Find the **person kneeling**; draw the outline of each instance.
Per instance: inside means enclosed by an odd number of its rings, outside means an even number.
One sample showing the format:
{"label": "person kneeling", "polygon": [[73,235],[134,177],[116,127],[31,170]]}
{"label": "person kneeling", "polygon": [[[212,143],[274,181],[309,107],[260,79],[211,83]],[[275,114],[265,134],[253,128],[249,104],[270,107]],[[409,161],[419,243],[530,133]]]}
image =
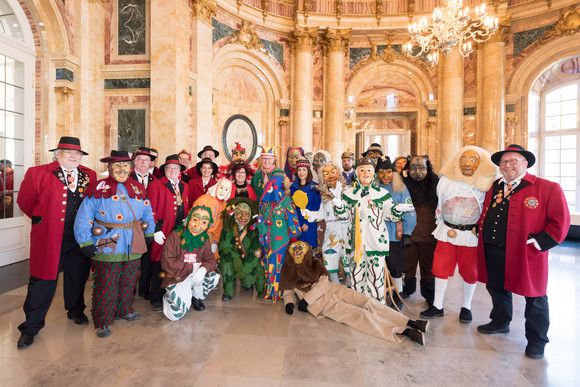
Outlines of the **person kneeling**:
{"label": "person kneeling", "polygon": [[166,289],[166,293],[163,297],[163,311],[166,317],[172,321],[176,321],[182,318],[193,305],[194,310],[201,311],[205,309],[203,302],[209,292],[217,287],[220,277],[216,271],[217,267],[216,261],[211,249],[211,243],[207,230],[213,219],[209,207],[197,206],[192,208],[184,224],[177,227],[167,238],[161,259],[163,281],[162,288]]}
{"label": "person kneeling", "polygon": [[371,335],[393,342],[399,343],[403,340],[403,336],[407,337],[412,341],[423,346],[425,345],[424,333],[428,332],[429,322],[421,320],[414,321],[378,301],[344,285],[329,281],[329,274],[324,265],[320,260],[312,258],[312,249],[306,242],[299,241],[291,243],[286,252],[286,258],[282,269],[280,286],[284,293],[284,300],[286,313],[292,315],[294,311],[296,301],[298,297],[298,309],[303,312],[309,312],[317,318],[326,317]]}

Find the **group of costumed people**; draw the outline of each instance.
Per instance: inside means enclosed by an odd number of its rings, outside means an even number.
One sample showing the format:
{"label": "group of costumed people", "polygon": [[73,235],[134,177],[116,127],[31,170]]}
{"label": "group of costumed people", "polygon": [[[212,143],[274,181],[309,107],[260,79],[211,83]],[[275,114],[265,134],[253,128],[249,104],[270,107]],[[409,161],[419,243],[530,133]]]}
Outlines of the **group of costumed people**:
{"label": "group of costumed people", "polygon": [[[133,298],[141,264],[139,294],[150,300],[154,311],[162,311],[170,321],[181,320],[191,308],[197,311],[205,310],[204,300],[222,281],[222,302],[229,302],[236,294],[236,281],[244,292],[255,292],[261,300],[275,302],[283,298],[286,312],[292,316],[296,307],[317,317],[327,317],[383,339],[399,342],[405,337],[424,346],[428,321],[410,319],[401,313],[405,302],[417,289],[417,267],[420,272],[420,292],[429,307],[419,315],[426,320],[444,315],[443,302],[448,282],[457,267],[464,282],[463,301],[458,320],[465,323],[472,322],[471,303],[477,280],[487,280],[485,272],[496,268],[481,258],[482,232],[487,245],[494,245],[495,233],[483,228],[486,212],[514,194],[511,188],[497,189],[492,204],[488,197],[499,172],[496,165],[506,165],[501,152],[491,155],[481,148],[470,146],[461,149],[435,174],[428,156],[412,156],[391,160],[378,144],[372,144],[357,162],[352,151],[343,152],[340,167],[325,150],[307,154],[301,147],[288,147],[284,169],[276,165],[275,147],[262,147],[256,164],[249,165],[244,147],[237,142],[228,165],[219,167],[214,161],[220,153],[208,144],[198,154],[201,160],[191,169],[186,168],[191,156],[185,151],[167,157],[157,178],[147,173],[148,162],[156,158],[151,149],[142,147],[134,154],[115,150],[101,162],[108,164],[109,177],[89,184],[79,180],[78,212],[74,221],[74,236],[84,256],[89,257],[95,280],[91,312],[98,337],[108,337],[115,319],[136,320],[141,317],[133,308]],[[552,247],[562,239],[560,234],[549,240],[539,231],[531,239],[535,246]],[[494,319],[481,333],[506,332]],[[529,157],[529,152],[515,146],[513,153]],[[538,341],[543,348],[548,337],[540,332]],[[59,179],[66,183],[68,178],[61,173]],[[23,196],[21,207],[26,210]]]}

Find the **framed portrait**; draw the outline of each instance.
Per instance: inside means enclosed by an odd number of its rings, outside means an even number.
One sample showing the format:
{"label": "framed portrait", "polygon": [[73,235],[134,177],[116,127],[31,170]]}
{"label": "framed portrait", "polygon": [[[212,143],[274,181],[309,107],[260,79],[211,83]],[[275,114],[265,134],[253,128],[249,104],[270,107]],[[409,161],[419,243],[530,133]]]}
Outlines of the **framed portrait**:
{"label": "framed portrait", "polygon": [[231,149],[236,147],[236,142],[238,142],[246,149],[247,161],[250,162],[254,159],[256,153],[257,139],[257,133],[254,125],[250,119],[244,115],[241,114],[237,114],[230,117],[226,122],[223,129],[222,138],[223,149],[226,156],[229,161],[232,161]]}

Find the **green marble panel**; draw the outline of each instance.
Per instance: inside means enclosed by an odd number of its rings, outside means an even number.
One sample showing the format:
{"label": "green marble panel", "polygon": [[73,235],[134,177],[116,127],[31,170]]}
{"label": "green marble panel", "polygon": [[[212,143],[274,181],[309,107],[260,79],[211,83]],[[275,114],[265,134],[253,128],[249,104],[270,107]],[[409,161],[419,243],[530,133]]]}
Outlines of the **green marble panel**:
{"label": "green marble panel", "polygon": [[117,26],[118,32],[118,55],[142,55],[146,54],[146,0],[118,0],[118,22]]}
{"label": "green marble panel", "polygon": [[538,40],[543,37],[546,31],[554,26],[554,24],[549,25],[525,31],[519,32],[514,34],[513,41],[513,56],[514,58],[520,54],[524,49]]}
{"label": "green marble panel", "polygon": [[134,152],[137,147],[145,145],[146,135],[146,109],[120,109],[118,112],[118,150]]}

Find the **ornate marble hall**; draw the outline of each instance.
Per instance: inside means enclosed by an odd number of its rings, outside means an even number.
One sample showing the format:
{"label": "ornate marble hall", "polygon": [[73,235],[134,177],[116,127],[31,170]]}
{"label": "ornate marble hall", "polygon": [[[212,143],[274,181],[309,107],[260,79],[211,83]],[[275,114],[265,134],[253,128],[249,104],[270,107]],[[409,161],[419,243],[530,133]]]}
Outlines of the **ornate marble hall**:
{"label": "ornate marble hall", "polygon": [[[456,47],[433,66],[426,55],[407,55],[404,46],[410,39],[408,25],[430,17],[439,0],[0,0],[0,159],[13,163],[15,200],[26,168],[51,161],[51,150],[62,135],[78,136],[87,155],[82,163],[99,172],[105,171],[99,160],[113,149],[133,150],[142,144],[158,149],[161,159],[184,148],[195,156],[204,145],[211,144],[222,152],[217,162],[224,165],[235,140],[248,147],[279,145],[278,160],[283,163],[287,146],[301,146],[307,151],[328,150],[335,160],[348,148],[358,155],[374,142],[381,143],[387,155],[428,154],[436,168],[463,145],[477,145],[493,152],[515,142],[536,153],[538,162],[531,172],[559,182],[565,190],[575,225],[580,225],[580,8],[573,0],[495,0],[487,4],[487,14],[498,19],[498,28],[487,42],[473,44],[473,51],[464,57]],[[0,267],[27,260],[30,223],[14,204],[11,214],[4,208],[0,217]],[[3,333],[0,352],[14,344],[12,333]],[[480,2],[468,0],[462,5],[474,9]],[[527,385],[515,377],[504,384]],[[539,386],[552,380],[539,378],[531,383]],[[487,379],[487,384],[502,384],[502,379]],[[468,384],[459,379],[450,384]],[[3,362],[1,375],[9,363]]]}

